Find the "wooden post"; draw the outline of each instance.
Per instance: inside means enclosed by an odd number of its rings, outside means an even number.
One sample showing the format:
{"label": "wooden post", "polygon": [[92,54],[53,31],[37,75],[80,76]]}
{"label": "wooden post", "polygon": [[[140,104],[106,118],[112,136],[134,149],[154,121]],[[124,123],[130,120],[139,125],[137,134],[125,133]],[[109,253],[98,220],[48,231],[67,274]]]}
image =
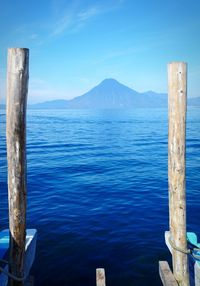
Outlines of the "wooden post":
{"label": "wooden post", "polygon": [[97,268],[96,271],[96,286],[106,286],[105,273],[105,269],[103,268]]}
{"label": "wooden post", "polygon": [[[25,250],[26,224],[26,109],[27,101],[28,81],[29,73],[28,69],[29,61],[29,49],[11,48],[8,51],[7,82],[7,123],[6,127],[7,147],[8,173],[8,187],[9,209],[10,246],[10,272],[17,277],[23,277],[24,258]],[[20,286],[25,284],[22,282],[18,282],[10,278],[9,285]]]}
{"label": "wooden post", "polygon": [[[173,273],[180,286],[189,286],[188,260],[187,254],[183,253],[187,250],[186,229],[186,209],[185,174],[185,140],[186,118],[186,114],[187,88],[186,84],[187,76],[187,67],[185,63],[179,62],[173,62],[168,65],[168,114],[169,118],[168,147],[168,176],[169,198],[170,231],[171,240],[173,244],[172,256],[173,262]],[[183,250],[182,253],[179,249]]]}

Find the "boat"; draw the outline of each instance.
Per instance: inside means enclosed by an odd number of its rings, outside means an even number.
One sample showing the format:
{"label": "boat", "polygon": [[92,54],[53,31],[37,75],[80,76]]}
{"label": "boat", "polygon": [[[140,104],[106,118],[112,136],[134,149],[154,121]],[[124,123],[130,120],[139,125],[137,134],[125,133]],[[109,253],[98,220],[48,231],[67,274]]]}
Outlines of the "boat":
{"label": "boat", "polygon": [[[1,269],[0,276],[0,286],[6,286],[8,282],[9,271],[8,267],[9,251],[9,231],[10,230],[7,229],[0,231],[0,271]],[[36,250],[37,230],[35,229],[27,229],[26,234],[25,254],[24,269],[24,281],[28,278],[30,270],[34,261],[35,257]]]}

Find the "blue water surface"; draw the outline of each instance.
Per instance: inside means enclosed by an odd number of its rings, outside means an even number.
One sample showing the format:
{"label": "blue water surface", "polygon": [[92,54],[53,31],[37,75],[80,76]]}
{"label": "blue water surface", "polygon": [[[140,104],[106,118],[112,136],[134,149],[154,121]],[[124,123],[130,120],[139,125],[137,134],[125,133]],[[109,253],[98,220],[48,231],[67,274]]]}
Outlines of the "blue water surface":
{"label": "blue water surface", "polygon": [[[158,270],[158,260],[165,260],[171,261],[171,257],[165,245],[164,238],[164,233],[168,228],[168,197],[167,174],[167,142],[168,126],[166,109],[138,109],[134,110],[28,110],[27,119],[28,206],[27,213],[27,227],[38,229],[38,238],[36,259],[32,271],[36,286],[58,285],[83,286],[95,285],[95,268],[104,267],[106,272],[107,285],[121,285],[132,286],[161,285]],[[200,236],[200,190],[199,185],[200,163],[200,109],[191,107],[188,111],[187,124],[187,191],[188,231],[195,231]],[[0,119],[0,206],[1,218],[0,225],[1,229],[8,227],[8,221],[5,126],[5,112],[1,110]]]}

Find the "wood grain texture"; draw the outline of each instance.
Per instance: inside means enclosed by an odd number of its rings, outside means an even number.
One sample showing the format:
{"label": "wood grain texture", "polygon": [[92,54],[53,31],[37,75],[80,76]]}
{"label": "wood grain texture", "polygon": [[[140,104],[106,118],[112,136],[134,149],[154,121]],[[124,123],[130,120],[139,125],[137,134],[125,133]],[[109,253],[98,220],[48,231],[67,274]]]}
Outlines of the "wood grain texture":
{"label": "wood grain texture", "polygon": [[163,286],[178,286],[178,284],[173,275],[171,271],[167,261],[159,261],[159,273],[161,280],[163,284]]}
{"label": "wood grain texture", "polygon": [[97,268],[96,271],[96,286],[106,286],[106,283],[105,272],[104,268]]}
{"label": "wood grain texture", "polygon": [[[169,118],[168,143],[168,179],[169,195],[170,233],[173,244],[182,249],[187,249],[186,230],[186,201],[185,178],[185,141],[186,119],[187,88],[186,84],[187,70],[187,64],[180,62],[173,62],[168,65],[168,114]],[[188,263],[188,259],[187,255],[176,250],[174,248],[172,252],[173,264],[173,272],[176,279],[180,285],[184,286],[189,285]]]}
{"label": "wood grain texture", "polygon": [[[28,83],[29,71],[28,73],[29,57],[29,53],[28,49],[12,48],[8,50],[7,82],[7,97],[6,126],[7,149],[8,171],[8,189],[9,211],[10,244],[10,263],[11,261],[10,269],[11,273],[19,277],[23,277],[23,270],[25,246],[26,228],[26,109],[27,103]],[[23,283],[10,280],[8,284],[16,286],[23,285]]]}

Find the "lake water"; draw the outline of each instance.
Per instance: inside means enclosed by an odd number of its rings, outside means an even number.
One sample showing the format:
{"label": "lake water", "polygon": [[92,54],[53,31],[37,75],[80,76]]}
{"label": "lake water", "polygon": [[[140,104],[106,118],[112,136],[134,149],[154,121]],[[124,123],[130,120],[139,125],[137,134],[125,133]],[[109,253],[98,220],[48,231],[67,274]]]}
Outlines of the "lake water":
{"label": "lake water", "polygon": [[[104,267],[106,271],[107,285],[137,285],[141,286],[152,285],[156,286],[161,284],[158,272],[158,261],[171,259],[164,242],[164,231],[168,229],[167,150],[167,109],[140,109],[127,111],[121,110],[28,110],[27,122],[28,199],[27,228],[37,228],[38,236],[36,260],[32,269],[36,286],[58,285],[83,286],[95,285],[95,268]],[[187,181],[188,231],[194,231],[200,236],[200,189],[199,185],[200,163],[200,109],[190,108],[188,112],[187,131]],[[1,218],[0,225],[1,229],[8,227],[7,200],[5,124],[5,113],[1,110],[0,125],[0,206]]]}

